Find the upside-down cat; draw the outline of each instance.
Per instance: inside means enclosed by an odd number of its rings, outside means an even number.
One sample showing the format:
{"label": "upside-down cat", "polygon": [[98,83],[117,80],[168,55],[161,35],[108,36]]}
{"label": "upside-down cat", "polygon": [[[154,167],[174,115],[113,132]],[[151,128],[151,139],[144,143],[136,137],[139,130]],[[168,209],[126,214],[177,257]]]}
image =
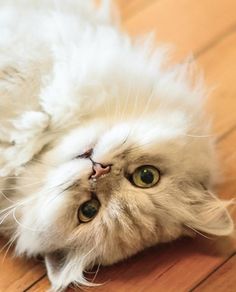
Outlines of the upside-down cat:
{"label": "upside-down cat", "polygon": [[150,37],[133,40],[119,30],[112,20],[108,1],[104,1],[99,9],[94,6],[92,1],[74,0],[14,0],[2,0],[0,7],[0,209],[0,232],[15,244],[16,254],[29,256],[42,255],[45,259],[49,278],[55,291],[62,290],[71,283],[90,285],[83,277],[83,271],[97,264],[109,265],[156,244],[173,240],[183,235],[190,235],[194,232],[202,232],[219,236],[231,234],[233,223],[226,209],[228,202],[221,201],[211,192],[215,166],[212,142],[209,136],[209,124],[204,114],[203,105],[206,94],[201,81],[191,81],[189,64],[167,65],[166,51],[163,47],[155,49]]}

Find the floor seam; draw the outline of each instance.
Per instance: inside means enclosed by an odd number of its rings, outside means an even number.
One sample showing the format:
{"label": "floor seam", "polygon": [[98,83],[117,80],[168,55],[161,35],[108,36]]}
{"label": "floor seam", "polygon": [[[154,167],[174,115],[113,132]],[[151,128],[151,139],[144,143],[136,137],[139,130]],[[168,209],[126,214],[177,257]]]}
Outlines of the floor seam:
{"label": "floor seam", "polygon": [[232,34],[236,32],[236,23],[234,23],[234,24],[230,26],[226,29],[211,40],[211,41],[201,48],[198,49],[193,55],[194,55],[196,59],[203,55],[218,44],[223,40],[228,37]]}
{"label": "floor seam", "polygon": [[[177,260],[177,261],[173,263],[173,264],[169,266],[161,273],[156,277],[153,278],[154,282],[155,281],[159,279],[164,275],[170,270],[177,265],[180,261],[181,260]],[[139,292],[142,292],[146,291],[146,288],[144,288],[144,289]]]}
{"label": "floor seam", "polygon": [[236,124],[235,124],[232,126],[218,137],[216,140],[216,142],[217,144],[223,140],[236,130]]}
{"label": "floor seam", "polygon": [[44,278],[46,277],[46,273],[44,274],[39,278],[32,283],[26,288],[21,292],[26,292],[30,290],[28,289],[30,289],[34,286]]}
{"label": "floor seam", "polygon": [[128,21],[137,15],[140,11],[144,10],[150,6],[155,2],[159,2],[162,0],[149,0],[148,4],[144,1],[143,1],[137,5],[133,4],[134,8],[133,8],[131,3],[132,13],[131,11],[130,14],[128,9],[128,13],[123,15],[122,19],[124,23],[127,21]]}
{"label": "floor seam", "polygon": [[201,280],[192,288],[189,290],[187,291],[189,292],[193,292],[202,284],[208,279],[217,271],[222,267],[232,258],[236,255],[236,251],[234,251],[230,256],[226,258],[223,262],[216,267]]}

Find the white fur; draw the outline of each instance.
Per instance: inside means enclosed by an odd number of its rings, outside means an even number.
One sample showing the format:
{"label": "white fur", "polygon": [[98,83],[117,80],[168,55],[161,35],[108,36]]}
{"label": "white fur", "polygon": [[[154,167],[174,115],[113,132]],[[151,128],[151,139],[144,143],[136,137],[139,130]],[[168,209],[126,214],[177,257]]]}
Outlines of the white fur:
{"label": "white fur", "polygon": [[[214,176],[214,154],[212,142],[208,136],[209,124],[205,117],[203,106],[206,95],[201,79],[192,78],[193,73],[189,61],[170,67],[165,48],[154,49],[152,38],[132,40],[113,24],[108,1],[104,1],[100,9],[96,9],[92,1],[73,0],[67,1],[1,0],[0,14],[0,177],[1,233],[16,240],[16,253],[31,256],[44,254],[50,280],[55,291],[62,289],[72,282],[88,285],[83,276],[83,270],[97,264],[111,264],[132,255],[145,248],[161,242],[172,240],[192,230],[217,235],[229,235],[233,229],[233,224],[225,207],[229,203],[220,201],[210,190]],[[157,186],[144,190],[133,186],[126,177],[138,167],[152,164],[160,170],[161,179]],[[91,190],[95,190],[101,204],[100,213],[88,224],[79,224],[76,216],[79,206],[91,198]],[[111,173],[95,181],[88,180],[92,170],[91,160],[77,157],[92,148],[92,160],[104,164],[112,164]]]}

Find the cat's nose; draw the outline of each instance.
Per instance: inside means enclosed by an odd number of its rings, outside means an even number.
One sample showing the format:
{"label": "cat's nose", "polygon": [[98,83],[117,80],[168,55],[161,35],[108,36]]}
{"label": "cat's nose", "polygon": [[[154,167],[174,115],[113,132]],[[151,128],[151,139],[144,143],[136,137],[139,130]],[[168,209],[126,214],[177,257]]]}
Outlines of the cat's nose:
{"label": "cat's nose", "polygon": [[98,163],[95,162],[93,165],[93,172],[94,172],[91,177],[92,179],[96,179],[102,176],[103,175],[107,174],[111,171],[111,167],[110,165],[104,166],[102,164]]}

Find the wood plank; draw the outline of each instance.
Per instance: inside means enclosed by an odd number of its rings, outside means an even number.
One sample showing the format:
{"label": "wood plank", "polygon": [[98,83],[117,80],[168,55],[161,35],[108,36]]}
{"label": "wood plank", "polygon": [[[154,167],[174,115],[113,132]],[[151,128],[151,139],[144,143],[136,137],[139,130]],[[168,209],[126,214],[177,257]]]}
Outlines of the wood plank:
{"label": "wood plank", "polygon": [[215,134],[221,135],[235,124],[236,124],[236,117],[235,113],[236,107],[236,84],[235,80],[236,72],[236,49],[236,31],[227,37],[213,48],[206,53],[201,55],[197,60],[197,61],[203,69],[204,75],[209,88],[213,88],[208,100],[207,104],[207,108],[208,112],[212,114],[213,120],[213,128]]}
{"label": "wood plank", "polygon": [[[221,167],[221,174],[219,183],[218,188],[217,186],[219,192],[221,195],[221,197],[227,199],[236,198],[236,153],[235,149],[236,141],[236,128],[230,135],[230,139],[226,138],[227,139],[224,139],[219,143],[218,148],[219,159]],[[234,217],[236,221],[236,208],[234,208]]]}
{"label": "wood plank", "polygon": [[114,0],[115,3],[120,12],[121,20],[123,21],[138,13],[138,12],[143,10],[146,7],[150,5],[155,1],[161,1],[159,0],[119,0]]}
{"label": "wood plank", "polygon": [[[29,286],[33,281],[35,281],[42,276],[45,272],[44,268],[42,268],[42,265],[34,261],[27,260],[22,258],[13,258],[13,253],[11,249],[6,257],[5,250],[0,253],[0,291],[8,292],[17,291],[23,291],[25,287]],[[0,243],[1,248],[6,242],[1,238]]]}
{"label": "wood plank", "polygon": [[[199,237],[194,239],[187,238],[175,241],[177,242],[157,246],[149,249],[121,263],[116,264],[111,267],[102,267],[95,278],[96,268],[94,270],[94,274],[86,274],[86,277],[98,283],[105,283],[101,286],[94,289],[97,291],[107,292],[114,291],[124,292],[129,291],[135,292],[148,291],[184,291],[187,286],[183,276],[183,271],[187,278],[191,273],[191,278],[195,278],[196,283],[200,279],[200,275],[203,276],[212,269],[216,268],[223,260],[225,255],[218,254],[217,249],[212,247],[214,243]],[[49,280],[45,278],[27,291],[32,292],[44,291],[50,287]],[[174,277],[177,266],[183,277],[179,278],[179,273],[177,270],[177,278]],[[172,269],[172,276],[169,281],[169,273]],[[86,288],[86,290],[93,291],[94,288]],[[75,291],[73,289],[68,289],[69,292]],[[227,255],[232,251],[228,249]],[[164,275],[168,274],[167,279]]]}
{"label": "wood plank", "polygon": [[236,269],[236,255],[235,255],[231,258],[214,273],[195,289],[192,290],[195,292],[205,292],[220,291],[235,292],[236,290],[236,279],[235,275]]}
{"label": "wood plank", "polygon": [[144,34],[151,31],[154,31],[157,37],[158,42],[174,44],[176,48],[175,58],[179,59],[182,58],[191,52],[196,53],[203,48],[212,40],[229,30],[236,24],[236,4],[235,0],[206,0],[202,1],[190,0],[178,0],[178,5],[175,0],[161,0],[159,1],[154,1],[149,5],[135,14],[134,16],[127,19],[124,23],[124,29],[128,31],[131,35]]}
{"label": "wood plank", "polygon": [[[51,287],[49,282],[47,278],[46,277],[41,280],[40,280],[30,288],[26,290],[28,291],[26,292],[36,292],[49,291],[50,287]],[[74,292],[77,290],[73,290]]]}
{"label": "wood plank", "polygon": [[208,242],[201,238],[192,240],[188,239],[180,240],[162,248],[158,247],[151,249],[123,264],[119,264],[111,268],[102,269],[97,278],[96,282],[105,282],[111,279],[111,281],[96,289],[98,291],[102,291],[106,292],[111,291],[130,291],[134,292],[149,291],[187,291],[193,283],[196,283],[210,271],[218,266],[222,261],[224,256],[216,254],[212,242]]}

